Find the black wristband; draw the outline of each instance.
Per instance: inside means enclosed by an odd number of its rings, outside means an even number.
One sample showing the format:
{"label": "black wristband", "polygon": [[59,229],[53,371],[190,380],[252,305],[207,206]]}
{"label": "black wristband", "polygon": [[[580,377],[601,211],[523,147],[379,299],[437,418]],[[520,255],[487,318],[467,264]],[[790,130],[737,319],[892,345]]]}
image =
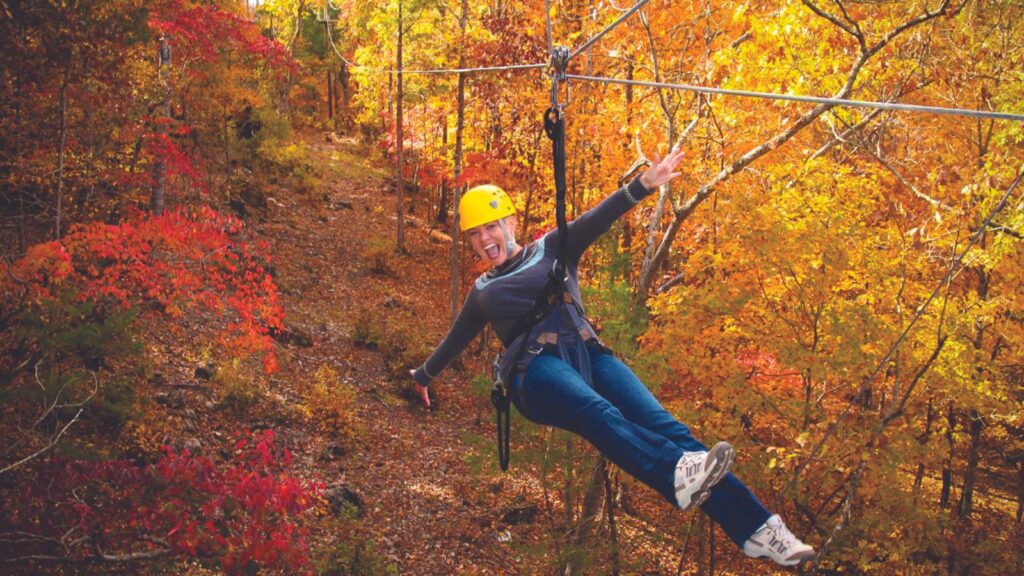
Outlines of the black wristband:
{"label": "black wristband", "polygon": [[424,387],[429,387],[431,379],[427,374],[424,366],[419,366],[415,371],[413,377],[416,382],[420,385]]}

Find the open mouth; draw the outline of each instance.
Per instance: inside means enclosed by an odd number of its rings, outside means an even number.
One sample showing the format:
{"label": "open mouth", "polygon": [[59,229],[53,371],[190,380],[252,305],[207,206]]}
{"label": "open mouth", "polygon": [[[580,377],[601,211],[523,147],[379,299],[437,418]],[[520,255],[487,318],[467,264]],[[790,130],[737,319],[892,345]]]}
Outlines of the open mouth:
{"label": "open mouth", "polygon": [[500,247],[496,244],[489,244],[485,246],[484,245],[483,249],[487,258],[491,260],[494,260],[498,258],[500,254]]}

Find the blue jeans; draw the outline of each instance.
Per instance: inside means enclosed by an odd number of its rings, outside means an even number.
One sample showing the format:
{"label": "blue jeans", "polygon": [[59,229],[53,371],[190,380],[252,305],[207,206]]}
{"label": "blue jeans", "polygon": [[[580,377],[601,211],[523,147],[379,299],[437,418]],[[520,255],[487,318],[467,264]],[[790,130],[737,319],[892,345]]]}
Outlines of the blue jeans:
{"label": "blue jeans", "polygon": [[[706,450],[705,446],[695,439],[688,428],[669,414],[629,368],[612,354],[590,346],[589,353],[594,387],[589,386],[576,369],[555,354],[544,353],[533,359],[523,376],[514,379],[511,389],[511,399],[521,414],[531,421],[564,429],[584,437],[614,464],[661,494],[666,500],[675,505],[674,476],[675,466],[684,451]],[[740,547],[771,515],[746,486],[730,472],[713,488],[709,498],[701,507]]]}

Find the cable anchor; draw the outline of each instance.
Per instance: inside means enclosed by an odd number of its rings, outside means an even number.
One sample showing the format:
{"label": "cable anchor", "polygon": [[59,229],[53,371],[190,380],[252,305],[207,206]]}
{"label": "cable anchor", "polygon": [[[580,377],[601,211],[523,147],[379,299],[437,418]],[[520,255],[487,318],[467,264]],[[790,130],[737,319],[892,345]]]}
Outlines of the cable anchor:
{"label": "cable anchor", "polygon": [[[568,87],[567,67],[570,56],[569,48],[562,46],[556,46],[552,48],[550,63],[550,70],[552,78],[551,99],[551,106],[560,109],[564,106],[558,101],[558,89],[560,83],[564,83]],[[569,93],[567,87],[567,98]]]}

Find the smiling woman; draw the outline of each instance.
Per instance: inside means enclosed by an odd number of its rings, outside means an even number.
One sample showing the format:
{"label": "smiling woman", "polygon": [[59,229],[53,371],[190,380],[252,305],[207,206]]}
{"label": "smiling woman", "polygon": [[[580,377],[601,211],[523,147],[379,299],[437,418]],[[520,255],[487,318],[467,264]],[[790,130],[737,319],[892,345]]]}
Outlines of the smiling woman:
{"label": "smiling woman", "polygon": [[[655,154],[648,171],[567,225],[564,236],[557,230],[523,247],[515,242],[515,209],[507,194],[495,185],[481,185],[468,191],[459,203],[460,228],[475,251],[491,268],[477,279],[450,331],[423,365],[411,372],[419,396],[429,408],[429,383],[490,323],[506,349],[499,366],[500,380],[508,384],[508,397],[526,419],[575,432],[588,440],[613,463],[660,493],[667,501],[685,510],[701,506],[750,557],[767,556],[780,564],[794,565],[814,557],[814,550],[791,534],[779,517],[768,512],[745,485],[729,472],[735,456],[731,445],[720,441],[709,450],[693,437],[688,427],[669,414],[638,378],[601,341],[585,315],[579,290],[578,265],[585,250],[642,199],[674,177],[683,152],[672,150],[663,161]],[[554,299],[544,292],[555,270],[564,271],[563,289]],[[523,317],[533,315],[538,299],[549,304],[532,327],[519,329]]]}

